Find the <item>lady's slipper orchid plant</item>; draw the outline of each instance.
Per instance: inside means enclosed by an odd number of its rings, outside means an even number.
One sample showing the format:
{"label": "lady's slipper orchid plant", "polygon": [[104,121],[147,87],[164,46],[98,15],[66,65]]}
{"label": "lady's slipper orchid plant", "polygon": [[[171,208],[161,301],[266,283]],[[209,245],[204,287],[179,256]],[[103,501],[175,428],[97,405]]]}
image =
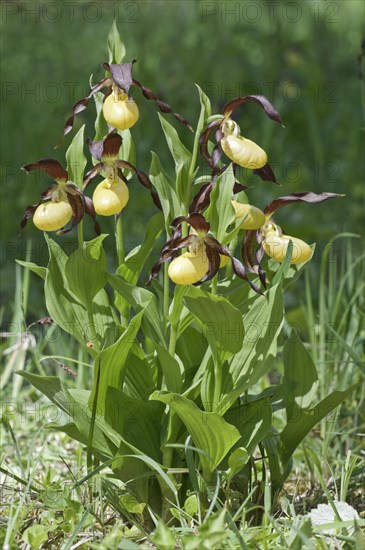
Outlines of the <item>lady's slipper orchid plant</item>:
{"label": "lady's slipper orchid plant", "polygon": [[[90,198],[84,195],[77,186],[68,180],[68,173],[57,160],[51,159],[43,159],[37,162],[23,166],[22,169],[28,173],[32,171],[39,170],[44,172],[57,182],[51,186],[43,193],[39,202],[33,205],[27,206],[24,216],[21,222],[21,230],[23,230],[29,218],[33,217],[33,223],[39,229],[45,231],[58,231],[59,234],[66,234],[74,227],[79,224],[86,212],[93,220],[96,233],[100,235],[100,227],[96,219],[94,206]],[[71,227],[65,230],[64,228],[71,219]]]}
{"label": "lady's slipper orchid plant", "polygon": [[[230,117],[242,103],[256,102],[273,122],[282,123],[279,114],[265,96],[244,96],[228,102],[220,115],[211,115],[210,100],[199,87],[201,109],[191,152],[181,136],[165,119],[160,122],[176,168],[172,178],[155,152],[152,156],[151,167],[147,175],[130,162],[132,147],[121,148],[123,138],[117,133],[132,127],[138,121],[139,108],[130,95],[131,87],[139,87],[146,98],[155,101],[162,113],[170,113],[191,130],[189,122],[132,77],[132,63],[121,64],[125,50],[114,23],[108,39],[109,58],[118,62],[104,65],[108,75],[91,89],[88,95],[76,104],[64,130],[65,135],[72,129],[75,115],[83,111],[94,94],[106,88],[102,111],[109,128],[108,132],[97,108],[95,141],[85,141],[96,164],[83,175],[87,162],[84,152],[84,128],[80,129],[66,153],[68,173],[57,160],[47,159],[24,166],[24,171],[42,170],[55,181],[37,204],[27,207],[21,225],[23,229],[31,216],[39,229],[65,234],[78,224],[78,247],[68,255],[59,244],[45,235],[50,253],[45,290],[49,318],[77,341],[78,349],[76,364],[90,364],[94,377],[80,376],[80,385],[69,390],[67,380],[52,379],[26,372],[24,376],[62,410],[62,423],[59,427],[86,447],[87,474],[82,483],[90,479],[101,468],[110,468],[107,488],[118,478],[116,488],[129,498],[118,500],[118,509],[128,521],[134,515],[146,533],[157,517],[168,523],[193,495],[199,515],[212,512],[211,487],[223,480],[216,493],[229,502],[230,513],[238,517],[246,503],[256,498],[253,509],[262,505],[262,486],[269,480],[275,499],[290,472],[293,453],[313,426],[349,395],[350,390],[332,393],[319,403],[310,396],[319,378],[300,339],[288,338],[280,355],[282,382],[266,389],[279,344],[286,338],[283,288],[297,270],[265,270],[264,257],[299,265],[309,260],[313,249],[301,239],[283,234],[273,217],[277,209],[294,202],[318,203],[339,196],[334,193],[294,193],[274,200],[263,210],[238,200],[247,188],[238,181],[235,170],[239,166],[252,170],[264,180],[276,181],[263,148],[241,135],[239,125]],[[150,193],[155,204],[161,211],[147,221],[144,240],[125,257],[122,212],[129,200],[129,175],[133,173]],[[85,213],[93,218],[96,231],[101,232],[94,216],[115,216],[116,266],[107,256],[103,234],[91,240],[84,240],[82,219]],[[158,277],[149,290],[138,285],[158,247],[163,230],[167,239],[151,272],[148,283]],[[90,182],[98,175],[103,176],[90,198],[85,195]],[[45,268],[26,261],[21,264],[43,276]],[[285,408],[278,432],[273,413]],[[234,254],[240,238],[242,261]],[[227,497],[235,486],[241,499]],[[291,403],[298,403],[300,414],[292,414]],[[207,162],[211,173],[198,175]],[[222,163],[223,153],[233,162],[229,166]],[[255,459],[262,460],[262,467],[255,471]],[[214,130],[215,140],[213,149],[208,141]],[[126,505],[132,496],[135,513]],[[198,166],[199,146],[204,162]],[[303,376],[309,382],[303,389]]]}

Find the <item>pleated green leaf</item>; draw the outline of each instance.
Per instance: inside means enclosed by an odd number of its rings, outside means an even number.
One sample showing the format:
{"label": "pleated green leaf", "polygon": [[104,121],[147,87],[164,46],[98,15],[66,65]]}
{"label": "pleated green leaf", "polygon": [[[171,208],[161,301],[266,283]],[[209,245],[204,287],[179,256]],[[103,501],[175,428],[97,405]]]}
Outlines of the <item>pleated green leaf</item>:
{"label": "pleated green leaf", "polygon": [[304,346],[295,330],[292,330],[289,337],[284,346],[283,351],[284,374],[283,381],[283,395],[286,409],[287,419],[290,422],[296,415],[296,409],[308,409],[316,395],[318,383],[318,376],[317,371],[312,359]]}
{"label": "pleated green leaf", "polygon": [[175,393],[157,391],[152,394],[150,398],[165,403],[175,411],[185,425],[187,430],[192,438],[196,447],[202,450],[204,454],[199,454],[199,458],[202,466],[204,479],[209,480],[213,471],[214,471],[240,437],[239,431],[233,426],[227,423],[219,414],[215,413],[205,412],[198,408],[196,404],[188,399]]}
{"label": "pleated green leaf", "polygon": [[92,311],[92,304],[96,294],[105,286],[107,280],[106,265],[106,255],[102,245],[103,240],[108,236],[103,234],[90,241],[83,243],[83,247],[75,250],[68,259],[65,266],[65,273],[70,289],[78,298],[88,311]]}

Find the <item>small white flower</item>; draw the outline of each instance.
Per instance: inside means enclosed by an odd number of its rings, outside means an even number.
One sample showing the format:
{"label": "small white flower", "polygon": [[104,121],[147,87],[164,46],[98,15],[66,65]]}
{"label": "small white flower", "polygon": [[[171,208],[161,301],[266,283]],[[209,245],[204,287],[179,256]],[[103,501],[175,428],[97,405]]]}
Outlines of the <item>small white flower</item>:
{"label": "small white flower", "polygon": [[[313,526],[324,524],[336,523],[337,519],[333,507],[329,504],[319,504],[318,507],[310,511],[308,515],[311,521]],[[342,521],[353,521],[360,518],[357,511],[351,506],[345,502],[341,501],[334,501],[334,505]],[[329,534],[335,534],[336,529],[332,529],[328,530],[325,530],[324,533]],[[350,528],[349,531],[354,530]]]}

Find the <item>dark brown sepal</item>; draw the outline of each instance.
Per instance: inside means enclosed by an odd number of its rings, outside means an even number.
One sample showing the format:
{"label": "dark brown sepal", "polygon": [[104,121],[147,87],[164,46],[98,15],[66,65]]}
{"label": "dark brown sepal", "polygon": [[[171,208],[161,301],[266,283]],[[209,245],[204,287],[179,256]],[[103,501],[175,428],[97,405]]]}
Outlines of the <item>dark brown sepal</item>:
{"label": "dark brown sepal", "polygon": [[186,126],[190,131],[194,131],[190,123],[181,115],[177,113],[173,112],[172,108],[166,103],[157,98],[155,94],[148,88],[144,86],[137,80],[133,79],[133,84],[141,89],[143,96],[148,100],[156,101],[155,102],[161,112],[173,115],[175,119]]}
{"label": "dark brown sepal", "polygon": [[206,274],[196,285],[197,285],[210,280],[218,273],[220,265],[220,256],[218,252],[213,248],[209,246],[205,246],[205,249],[208,261],[208,266],[209,264],[208,270]]}
{"label": "dark brown sepal", "polygon": [[95,233],[98,235],[102,234],[101,233],[101,229],[99,223],[96,218],[96,214],[94,206],[92,201],[90,197],[86,196],[84,196],[84,201],[85,213],[92,218],[94,226]]}
{"label": "dark brown sepal", "polygon": [[113,64],[103,63],[104,69],[110,73],[115,84],[119,88],[128,94],[131,87],[133,83],[132,70],[133,65],[137,60],[133,60],[131,63],[117,64]]}
{"label": "dark brown sepal", "polygon": [[[76,103],[73,108],[71,116],[67,120],[64,127],[63,137],[69,133],[72,130],[75,116],[77,115],[86,109],[88,105],[90,100],[94,94],[100,91],[107,86],[111,86],[112,82],[111,78],[107,77],[102,80],[96,84],[89,90],[89,94]],[[63,138],[61,138],[60,142],[54,147],[57,148],[62,144]]]}
{"label": "dark brown sepal", "polygon": [[226,104],[223,109],[223,115],[230,116],[233,111],[239,106],[244,103],[249,102],[254,102],[258,104],[264,111],[269,118],[274,121],[282,125],[282,121],[280,115],[269,100],[265,96],[261,95],[249,95],[247,96],[235,98]]}
{"label": "dark brown sepal", "polygon": [[69,233],[75,226],[79,224],[83,217],[84,213],[84,208],[83,197],[81,193],[75,193],[73,189],[72,192],[66,191],[67,199],[71,206],[72,212],[71,225],[69,229],[62,229],[56,232],[60,235]]}
{"label": "dark brown sepal", "polygon": [[34,163],[23,166],[22,169],[28,173],[32,171],[39,170],[44,172],[53,179],[57,181],[63,181],[67,182],[68,178],[68,173],[57,160],[53,159],[46,158]]}
{"label": "dark brown sepal", "polygon": [[304,192],[300,193],[295,193],[285,196],[276,199],[266,206],[264,213],[269,216],[279,208],[291,203],[302,202],[313,204],[319,203],[333,198],[343,197],[344,195],[328,192],[318,194],[311,192]]}
{"label": "dark brown sepal", "polygon": [[274,173],[270,165],[267,162],[267,164],[262,167],[263,168],[256,169],[254,170],[254,174],[258,175],[263,181],[268,181],[273,182],[279,185],[277,181]]}

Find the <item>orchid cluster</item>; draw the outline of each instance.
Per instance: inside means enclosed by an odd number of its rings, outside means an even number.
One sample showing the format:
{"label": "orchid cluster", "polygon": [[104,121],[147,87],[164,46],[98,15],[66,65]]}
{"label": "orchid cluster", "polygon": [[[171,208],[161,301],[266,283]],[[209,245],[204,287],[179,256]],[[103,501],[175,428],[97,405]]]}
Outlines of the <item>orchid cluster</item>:
{"label": "orchid cluster", "polygon": [[[285,259],[291,242],[293,247],[290,259],[291,264],[303,264],[312,257],[312,248],[302,240],[284,234],[272,218],[276,209],[293,202],[317,203],[339,195],[332,193],[297,193],[276,199],[262,211],[254,205],[242,203],[235,199],[235,195],[248,188],[236,179],[231,200],[235,221],[241,220],[240,228],[246,232],[241,245],[242,261],[233,256],[234,250],[219,242],[210,231],[210,225],[204,214],[210,205],[212,192],[220,176],[231,166],[235,174],[238,166],[252,170],[263,180],[277,182],[266,153],[261,147],[241,134],[240,126],[230,117],[242,103],[253,102],[259,105],[270,119],[281,124],[281,117],[268,99],[260,95],[252,95],[233,99],[224,106],[221,115],[215,115],[197,137],[201,155],[211,170],[210,181],[202,186],[191,202],[188,217],[181,206],[181,215],[171,222],[171,233],[151,273],[149,282],[158,274],[162,264],[169,261],[168,275],[174,283],[183,285],[200,284],[211,279],[230,262],[234,273],[239,277],[247,281],[256,292],[261,292],[258,286],[248,278],[248,272],[257,275],[266,289],[266,279],[262,264],[264,255],[281,262]],[[86,173],[81,191],[69,178],[67,171],[55,159],[45,159],[22,167],[27,172],[41,169],[57,182],[43,193],[38,203],[27,207],[21,225],[22,230],[29,218],[33,216],[34,225],[42,231],[58,231],[60,235],[69,232],[87,214],[92,217],[96,233],[100,235],[100,227],[95,216],[116,216],[117,220],[129,201],[128,180],[124,172],[135,174],[142,185],[149,190],[156,207],[162,210],[160,199],[148,175],[127,160],[119,158],[123,139],[119,132],[133,127],[139,119],[139,108],[129,92],[133,86],[141,89],[144,97],[155,102],[162,113],[171,113],[180,122],[193,131],[192,127],[184,117],[174,112],[168,104],[158,99],[152,91],[133,78],[132,73],[134,61],[122,64],[102,64],[108,75],[89,90],[89,94],[76,104],[64,127],[64,136],[72,130],[74,118],[87,107],[91,98],[102,90],[106,91],[103,100],[102,112],[109,131],[103,140],[86,141],[95,165]],[[100,174],[104,178],[97,185],[91,198],[84,193],[90,182]],[[212,145],[209,140],[214,130],[216,143]],[[223,153],[229,159],[230,165],[222,161]],[[71,221],[70,228],[64,228]]]}

